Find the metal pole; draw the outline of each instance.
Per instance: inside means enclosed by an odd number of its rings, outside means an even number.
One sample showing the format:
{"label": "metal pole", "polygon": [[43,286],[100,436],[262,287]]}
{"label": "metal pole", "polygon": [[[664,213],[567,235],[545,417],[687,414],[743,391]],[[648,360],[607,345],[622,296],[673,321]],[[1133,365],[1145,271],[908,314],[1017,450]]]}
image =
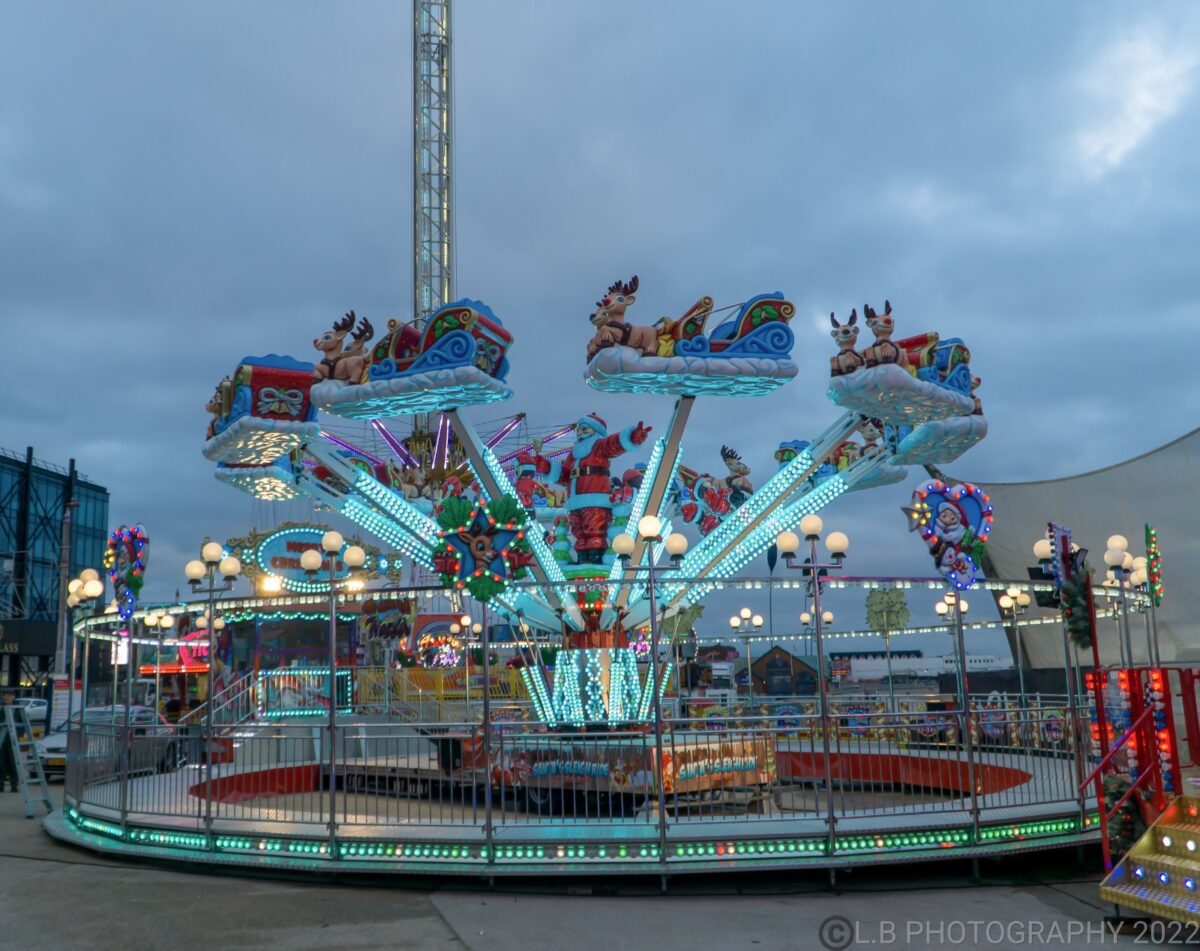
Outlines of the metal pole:
{"label": "metal pole", "polygon": [[81,725],[88,703],[89,678],[90,656],[91,624],[84,627],[84,649],[82,679],[81,714]]}
{"label": "metal pole", "polygon": [[891,637],[887,613],[886,609],[884,612],[884,633],[889,699],[889,712],[895,713],[895,703],[893,673],[892,655],[890,639]]}
{"label": "metal pole", "polygon": [[1153,648],[1149,609],[1138,611],[1143,615],[1144,621],[1146,639],[1147,657],[1147,664],[1154,666],[1158,666]]}
{"label": "metal pole", "polygon": [[1119,569],[1117,575],[1119,589],[1121,616],[1121,629],[1123,634],[1125,651],[1128,666],[1132,667],[1134,663],[1129,624],[1127,600],[1125,591],[1128,575],[1123,569]]}
{"label": "metal pole", "polygon": [[335,573],[336,555],[330,551],[327,555],[329,562],[329,700],[328,743],[329,786],[328,793],[330,856],[337,858],[336,835],[336,698],[337,608],[336,604],[337,592]]}
{"label": "metal pole", "polygon": [[483,716],[483,747],[485,790],[485,835],[489,861],[494,857],[494,808],[492,783],[490,685],[489,636],[488,626],[489,622],[487,604],[485,601],[482,605],[482,621],[480,639],[482,654],[483,682],[482,712]]}
{"label": "metal pole", "polygon": [[[77,640],[73,631],[74,609],[71,609],[68,624],[68,632],[70,639],[70,666],[68,670],[68,690],[67,719],[68,729],[73,716],[74,708],[74,689],[75,675],[77,663]],[[56,725],[51,722],[50,727],[52,728]]]}
{"label": "metal pole", "polygon": [[659,637],[654,557],[654,552],[652,548],[648,553],[647,561],[648,569],[648,585],[650,616],[653,689],[654,725],[656,760],[655,776],[659,803],[658,827],[660,852],[659,859],[660,863],[665,863],[667,858],[666,802],[664,772],[663,732],[661,710],[659,648]]}
{"label": "metal pole", "polygon": [[752,707],[754,698],[753,689],[752,656],[751,658],[751,641],[748,634],[745,638],[745,643],[747,663],[748,696],[747,703],[748,708]]}
{"label": "metal pole", "polygon": [[969,693],[967,679],[967,667],[962,612],[961,595],[956,598],[954,607],[955,615],[955,631],[957,651],[961,673],[961,691],[962,699],[961,712],[964,731],[963,736],[964,748],[966,753],[972,822],[973,842],[979,842],[979,814],[975,776],[974,751],[969,706]]}
{"label": "metal pole", "polygon": [[162,706],[161,699],[161,660],[163,629],[160,624],[156,629],[157,637],[156,643],[155,666],[155,691],[154,696],[155,712],[158,713]]}
{"label": "metal pole", "polygon": [[814,628],[818,670],[817,675],[819,697],[823,760],[823,777],[826,788],[827,855],[832,856],[835,850],[835,834],[836,820],[834,812],[830,739],[830,724],[825,655],[822,634],[822,615],[820,601],[820,583],[817,562],[817,536],[809,536],[810,548],[810,579],[812,588]]}
{"label": "metal pole", "polygon": [[126,827],[129,811],[129,789],[132,747],[131,724],[131,710],[133,699],[133,679],[135,663],[135,647],[134,638],[136,627],[135,619],[132,612],[127,623],[127,638],[124,719],[123,760],[120,781],[120,789],[121,799],[120,804],[122,829]]}
{"label": "metal pole", "polygon": [[208,598],[207,607],[208,653],[207,685],[202,740],[204,753],[205,773],[205,800],[204,823],[206,834],[211,842],[212,830],[212,732],[213,725],[216,654],[215,629],[215,574],[217,565],[207,563]]}
{"label": "metal pole", "polygon": [[1020,703],[1023,708],[1026,704],[1026,696],[1024,672],[1024,667],[1023,648],[1017,611],[1014,606],[1012,617],[1013,621],[1014,639],[1016,644],[1017,664],[1019,684]]}
{"label": "metal pole", "polygon": [[1156,607],[1153,590],[1147,584],[1147,591],[1150,609],[1149,613],[1152,633],[1153,653],[1153,663],[1156,667],[1161,665],[1156,614]]}
{"label": "metal pole", "polygon": [[[67,638],[71,636],[67,599],[69,593],[67,589],[70,570],[70,553],[72,529],[72,509],[77,508],[78,502],[68,498],[64,508],[60,539],[58,620],[60,627],[54,670],[61,673],[65,666],[68,652],[67,647]],[[72,465],[72,480],[67,490],[69,496],[73,483],[74,473]]]}

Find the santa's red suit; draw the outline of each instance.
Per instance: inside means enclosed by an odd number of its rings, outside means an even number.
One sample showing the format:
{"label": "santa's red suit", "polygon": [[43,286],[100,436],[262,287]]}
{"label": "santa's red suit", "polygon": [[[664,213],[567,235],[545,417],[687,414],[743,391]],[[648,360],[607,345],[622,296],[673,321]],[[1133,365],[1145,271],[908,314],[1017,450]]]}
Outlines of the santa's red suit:
{"label": "santa's red suit", "polygon": [[608,544],[608,529],[612,521],[611,478],[611,460],[645,442],[651,428],[639,423],[616,434],[608,435],[606,422],[595,414],[589,414],[578,421],[575,429],[576,441],[571,453],[554,460],[541,456],[519,458],[518,463],[529,461],[546,477],[546,481],[567,486],[569,495],[567,503],[569,526],[574,539],[574,547],[580,562],[601,563]]}

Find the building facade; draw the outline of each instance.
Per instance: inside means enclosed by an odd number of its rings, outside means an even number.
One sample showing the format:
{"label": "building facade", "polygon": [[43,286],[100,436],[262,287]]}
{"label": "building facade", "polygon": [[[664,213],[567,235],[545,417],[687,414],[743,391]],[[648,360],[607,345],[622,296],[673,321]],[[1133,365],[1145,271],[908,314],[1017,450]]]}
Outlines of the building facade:
{"label": "building facade", "polygon": [[64,517],[70,506],[71,519],[67,578],[75,576],[86,567],[100,568],[107,543],[109,492],[77,471],[73,458],[65,468],[37,460],[31,447],[20,453],[0,448],[0,686],[37,686],[52,666],[58,641],[58,633]]}

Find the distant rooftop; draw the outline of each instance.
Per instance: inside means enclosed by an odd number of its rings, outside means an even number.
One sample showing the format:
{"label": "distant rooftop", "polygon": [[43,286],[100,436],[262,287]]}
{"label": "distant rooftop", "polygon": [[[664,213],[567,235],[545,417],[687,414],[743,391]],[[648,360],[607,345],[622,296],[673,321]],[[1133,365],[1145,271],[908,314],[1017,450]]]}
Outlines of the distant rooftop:
{"label": "distant rooftop", "polygon": [[[37,468],[66,477],[69,475],[69,469],[40,459],[35,456],[33,462]],[[0,446],[0,457],[11,459],[24,465],[27,454],[23,451],[14,451]],[[76,477],[79,482],[85,482],[100,487],[87,475],[76,468]]]}

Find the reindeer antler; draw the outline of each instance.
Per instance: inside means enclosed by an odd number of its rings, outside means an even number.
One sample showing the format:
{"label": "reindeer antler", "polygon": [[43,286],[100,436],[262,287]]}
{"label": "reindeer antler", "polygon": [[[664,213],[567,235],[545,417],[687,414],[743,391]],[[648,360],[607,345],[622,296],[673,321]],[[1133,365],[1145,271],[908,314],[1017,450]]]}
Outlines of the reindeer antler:
{"label": "reindeer antler", "polygon": [[720,453],[723,460],[740,460],[741,458],[739,453],[732,449],[724,445],[722,445]]}
{"label": "reindeer antler", "polygon": [[368,341],[373,337],[374,331],[373,327],[367,318],[363,317],[361,320],[358,327],[352,335],[355,341]]}
{"label": "reindeer antler", "polygon": [[345,332],[350,330],[354,323],[356,318],[355,312],[351,310],[341,319],[335,322],[332,329],[337,332]]}
{"label": "reindeer antler", "polygon": [[608,293],[619,293],[625,295],[633,294],[637,291],[639,284],[639,279],[637,275],[634,275],[629,282],[625,283],[619,279],[612,284],[608,289]]}
{"label": "reindeer antler", "polygon": [[885,315],[890,315],[892,312],[892,307],[889,300],[885,299]]}

